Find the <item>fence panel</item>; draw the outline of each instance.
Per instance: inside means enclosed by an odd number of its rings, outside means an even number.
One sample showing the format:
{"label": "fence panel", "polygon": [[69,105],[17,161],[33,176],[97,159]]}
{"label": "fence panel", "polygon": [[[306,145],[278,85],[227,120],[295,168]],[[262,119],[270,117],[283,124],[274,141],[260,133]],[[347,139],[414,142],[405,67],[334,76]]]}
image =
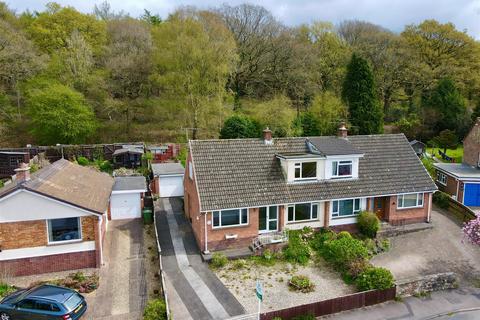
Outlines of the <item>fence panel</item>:
{"label": "fence panel", "polygon": [[373,290],[335,298],[327,300],[312,303],[279,310],[269,312],[261,314],[261,320],[271,320],[276,317],[280,317],[284,320],[287,320],[300,315],[312,315],[316,317],[327,315],[343,311],[351,310],[384,302],[394,299],[396,294],[396,287],[384,290]]}

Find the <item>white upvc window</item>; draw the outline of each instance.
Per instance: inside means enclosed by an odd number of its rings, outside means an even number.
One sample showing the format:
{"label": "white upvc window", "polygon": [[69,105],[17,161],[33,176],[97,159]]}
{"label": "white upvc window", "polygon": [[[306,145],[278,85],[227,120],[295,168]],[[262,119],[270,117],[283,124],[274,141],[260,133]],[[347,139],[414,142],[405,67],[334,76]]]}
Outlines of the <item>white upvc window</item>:
{"label": "white upvc window", "polygon": [[74,217],[72,218],[66,218],[52,219],[46,220],[47,222],[48,243],[51,244],[71,242],[80,241],[82,240],[82,234],[81,221],[79,217]]}
{"label": "white upvc window", "polygon": [[334,219],[349,217],[355,216],[359,214],[361,210],[361,198],[356,198],[354,199],[336,200],[332,201],[331,205],[332,217]]}
{"label": "white upvc window", "polygon": [[399,209],[416,208],[423,207],[424,194],[422,193],[409,193],[411,194],[406,194],[398,195],[397,198],[397,208]]}
{"label": "white upvc window", "polygon": [[447,183],[447,175],[442,172],[438,171],[437,174],[437,181],[441,184],[445,185],[446,187]]}
{"label": "white upvc window", "polygon": [[300,203],[296,204],[288,205],[287,210],[287,222],[296,222],[305,221],[318,220],[318,215],[320,203],[315,202],[313,203]]}
{"label": "white upvc window", "polygon": [[335,178],[343,178],[352,177],[353,175],[353,161],[351,160],[342,160],[340,161],[332,161],[332,177]]}
{"label": "white upvc window", "polygon": [[316,179],[317,175],[317,164],[314,160],[313,162],[299,162],[294,164],[294,179],[297,180]]}
{"label": "white upvc window", "polygon": [[239,226],[248,225],[249,219],[248,209],[244,208],[242,209],[233,209],[217,211],[212,211],[212,226],[215,230],[215,228],[231,227]]}

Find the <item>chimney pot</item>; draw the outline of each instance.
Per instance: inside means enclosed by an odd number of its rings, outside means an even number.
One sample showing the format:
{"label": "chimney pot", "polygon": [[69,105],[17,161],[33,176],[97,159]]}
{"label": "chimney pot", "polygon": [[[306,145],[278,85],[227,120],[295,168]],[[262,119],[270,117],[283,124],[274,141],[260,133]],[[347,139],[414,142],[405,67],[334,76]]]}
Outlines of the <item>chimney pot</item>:
{"label": "chimney pot", "polygon": [[273,144],[272,136],[272,132],[267,126],[267,128],[263,130],[263,134],[264,142],[265,144],[269,145]]}
{"label": "chimney pot", "polygon": [[341,122],[339,127],[338,130],[338,134],[337,132],[338,137],[346,139],[348,135],[348,131],[345,125],[345,122]]}
{"label": "chimney pot", "polygon": [[22,162],[17,169],[14,170],[16,174],[15,175],[16,180],[20,182],[25,182],[30,180],[30,168],[28,165],[28,164]]}

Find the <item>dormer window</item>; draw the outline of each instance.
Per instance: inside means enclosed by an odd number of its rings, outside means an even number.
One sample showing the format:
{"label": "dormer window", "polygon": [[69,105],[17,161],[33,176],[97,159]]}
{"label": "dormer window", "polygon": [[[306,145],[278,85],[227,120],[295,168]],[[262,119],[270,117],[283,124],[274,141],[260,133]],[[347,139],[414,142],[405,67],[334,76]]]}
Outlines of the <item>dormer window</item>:
{"label": "dormer window", "polygon": [[317,177],[317,173],[316,171],[317,167],[317,163],[315,162],[298,162],[297,164],[296,162],[294,166],[295,170],[295,180],[311,179],[315,179]]}
{"label": "dormer window", "polygon": [[352,167],[353,165],[351,160],[345,160],[341,161],[333,161],[332,164],[332,177],[352,177]]}

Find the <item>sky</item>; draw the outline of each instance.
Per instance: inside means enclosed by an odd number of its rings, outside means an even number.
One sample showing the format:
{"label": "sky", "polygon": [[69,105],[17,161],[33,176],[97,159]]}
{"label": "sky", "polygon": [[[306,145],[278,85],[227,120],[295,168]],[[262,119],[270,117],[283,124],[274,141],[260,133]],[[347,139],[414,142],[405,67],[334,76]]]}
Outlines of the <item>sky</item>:
{"label": "sky", "polygon": [[[329,21],[337,24],[342,21],[354,19],[367,21],[381,25],[395,32],[401,32],[406,24],[417,24],[426,19],[435,19],[443,23],[448,22],[454,23],[459,30],[465,30],[476,39],[480,41],[480,0],[262,0],[250,0],[246,1],[234,0],[225,0],[221,1],[205,0],[109,0],[111,7],[116,11],[123,10],[133,16],[139,16],[146,9],[165,18],[179,6],[195,6],[199,8],[210,8],[219,6],[226,3],[232,6],[246,2],[263,6],[273,13],[276,18],[288,25],[293,26],[314,21]],[[12,8],[20,12],[27,9],[40,11],[44,8],[45,4],[54,0],[3,0]],[[92,12],[93,6],[104,1],[102,0],[55,0],[59,4],[72,6],[83,12]]]}

